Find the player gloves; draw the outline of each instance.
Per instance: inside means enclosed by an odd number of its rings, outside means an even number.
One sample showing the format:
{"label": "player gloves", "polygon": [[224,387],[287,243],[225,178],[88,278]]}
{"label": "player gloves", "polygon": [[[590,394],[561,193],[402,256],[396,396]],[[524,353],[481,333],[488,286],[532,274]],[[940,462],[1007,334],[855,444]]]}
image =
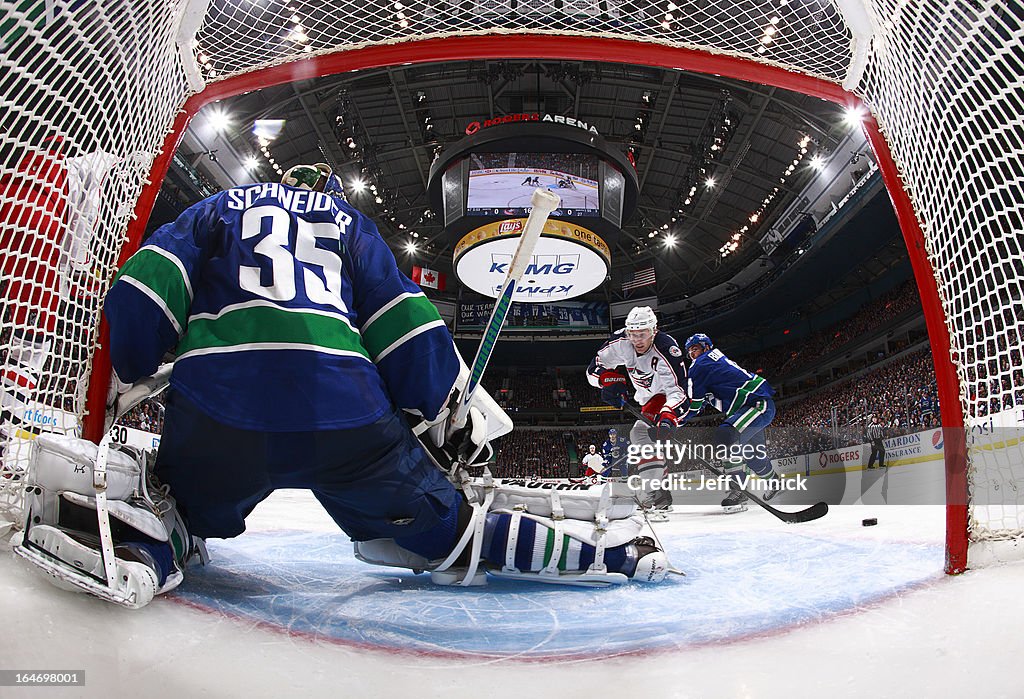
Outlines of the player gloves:
{"label": "player gloves", "polygon": [[642,408],[641,412],[644,418],[652,424],[648,431],[651,438],[655,440],[664,440],[671,439],[672,435],[681,422],[680,418],[674,409],[665,408],[665,394],[654,395]]}
{"label": "player gloves", "polygon": [[616,408],[621,408],[627,401],[630,393],[627,382],[627,377],[619,372],[612,370],[605,370],[599,376],[599,380],[601,387],[601,397],[604,402]]}
{"label": "player gloves", "polygon": [[649,401],[642,406],[641,411],[644,418],[652,424],[656,424],[663,409],[666,398],[664,394],[656,394]]}
{"label": "player gloves", "polygon": [[673,434],[679,425],[679,418],[673,410],[663,409],[659,414],[655,429],[657,434],[656,439],[666,440],[671,438]]}

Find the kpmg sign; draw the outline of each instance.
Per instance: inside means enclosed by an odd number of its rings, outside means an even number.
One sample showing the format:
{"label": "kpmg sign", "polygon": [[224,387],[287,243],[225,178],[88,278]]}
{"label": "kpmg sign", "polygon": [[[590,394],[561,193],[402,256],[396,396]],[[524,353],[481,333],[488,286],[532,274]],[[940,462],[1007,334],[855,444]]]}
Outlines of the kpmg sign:
{"label": "kpmg sign", "polygon": [[[571,299],[594,289],[605,280],[610,263],[610,251],[606,243],[593,232],[580,226],[549,219],[527,268],[518,285],[512,300],[519,302],[542,302]],[[486,224],[465,235],[455,246],[454,268],[459,280],[474,291],[493,298],[499,296],[526,219],[511,219]]]}

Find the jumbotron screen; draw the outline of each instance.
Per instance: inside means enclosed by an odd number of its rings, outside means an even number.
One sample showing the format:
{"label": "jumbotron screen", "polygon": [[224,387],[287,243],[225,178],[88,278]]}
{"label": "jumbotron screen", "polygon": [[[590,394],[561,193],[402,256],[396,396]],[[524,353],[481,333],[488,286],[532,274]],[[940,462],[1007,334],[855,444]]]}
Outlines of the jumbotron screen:
{"label": "jumbotron screen", "polygon": [[593,155],[577,153],[526,153],[505,152],[501,153],[474,153],[470,155],[466,208],[466,215],[485,216],[527,216],[530,209],[530,199],[534,190],[539,187],[551,189],[562,198],[562,206],[554,215],[582,217],[596,217],[600,215],[598,176],[599,169],[598,158]]}

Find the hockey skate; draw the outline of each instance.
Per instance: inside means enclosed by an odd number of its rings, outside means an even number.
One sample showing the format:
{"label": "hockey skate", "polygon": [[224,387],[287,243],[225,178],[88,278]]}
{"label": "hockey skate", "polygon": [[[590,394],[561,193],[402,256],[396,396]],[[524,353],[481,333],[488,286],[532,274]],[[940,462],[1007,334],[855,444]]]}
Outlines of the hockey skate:
{"label": "hockey skate", "polygon": [[[18,533],[12,539],[14,552],[43,570],[55,586],[68,591],[82,591],[132,609],[137,609],[149,603],[160,588],[156,562],[144,548],[132,544],[114,547],[115,587],[109,587],[105,580],[105,566],[98,537],[89,537],[78,532],[63,531],[53,526],[40,524]],[[172,589],[182,578],[179,572],[176,581],[166,589]]]}
{"label": "hockey skate", "polygon": [[660,490],[655,493],[653,500],[654,509],[660,512],[671,512],[673,508],[672,506],[673,500],[671,493],[665,490]]}
{"label": "hockey skate", "polygon": [[748,510],[747,497],[743,492],[737,488],[732,488],[727,495],[721,502],[724,513],[734,513]]}
{"label": "hockey skate", "polygon": [[643,512],[644,516],[648,522],[666,522],[670,520],[666,511],[657,509],[653,507],[644,507]]}
{"label": "hockey skate", "polygon": [[781,480],[782,482],[782,477],[774,474],[769,479],[775,483],[771,487],[764,491],[762,498],[765,502],[772,500],[775,497],[782,491]]}
{"label": "hockey skate", "polygon": [[648,498],[638,503],[643,517],[648,523],[655,522],[665,522],[670,521],[666,510],[657,508],[654,498]]}

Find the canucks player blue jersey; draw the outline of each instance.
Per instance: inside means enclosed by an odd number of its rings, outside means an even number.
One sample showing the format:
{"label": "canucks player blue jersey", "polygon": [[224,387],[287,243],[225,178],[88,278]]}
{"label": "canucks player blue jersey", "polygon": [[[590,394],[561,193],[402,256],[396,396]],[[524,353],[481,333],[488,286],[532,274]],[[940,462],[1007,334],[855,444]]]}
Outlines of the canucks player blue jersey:
{"label": "canucks player blue jersey", "polygon": [[717,408],[729,418],[746,404],[753,397],[769,398],[774,395],[774,390],[763,377],[748,372],[729,359],[719,349],[713,349],[698,356],[692,363],[689,370],[689,393],[692,398],[690,403],[688,417],[692,417],[704,407],[706,396],[713,396]]}
{"label": "canucks player blue jersey", "polygon": [[629,444],[628,440],[618,436],[614,443],[609,439],[605,440],[602,445],[601,451],[606,465],[610,465],[619,460],[627,455],[627,451]]}
{"label": "canucks player blue jersey", "polygon": [[111,330],[111,360],[120,380],[130,383],[154,372],[165,352],[173,348],[177,356],[170,384],[218,421],[242,429],[266,431],[310,431],[357,427],[372,423],[396,405],[434,418],[444,405],[460,368],[450,335],[436,308],[400,270],[373,222],[342,200],[324,194],[273,183],[235,187],[189,207],[177,220],[158,229],[121,269],[104,305]]}

